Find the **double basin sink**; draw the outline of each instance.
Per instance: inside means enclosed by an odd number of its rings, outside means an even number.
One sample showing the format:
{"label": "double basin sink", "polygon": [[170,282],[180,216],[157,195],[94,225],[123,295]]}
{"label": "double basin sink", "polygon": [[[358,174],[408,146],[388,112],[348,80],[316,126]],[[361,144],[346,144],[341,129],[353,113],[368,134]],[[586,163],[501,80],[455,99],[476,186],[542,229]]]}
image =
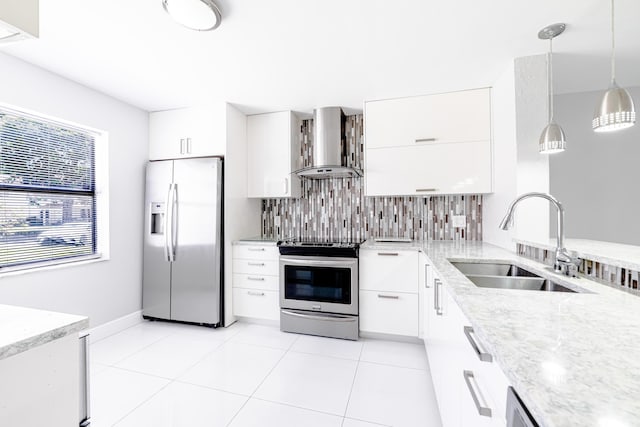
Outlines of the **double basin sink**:
{"label": "double basin sink", "polygon": [[564,292],[575,293],[575,291],[545,278],[539,276],[523,268],[507,263],[483,263],[461,262],[450,262],[478,287],[487,288],[546,291],[549,292]]}

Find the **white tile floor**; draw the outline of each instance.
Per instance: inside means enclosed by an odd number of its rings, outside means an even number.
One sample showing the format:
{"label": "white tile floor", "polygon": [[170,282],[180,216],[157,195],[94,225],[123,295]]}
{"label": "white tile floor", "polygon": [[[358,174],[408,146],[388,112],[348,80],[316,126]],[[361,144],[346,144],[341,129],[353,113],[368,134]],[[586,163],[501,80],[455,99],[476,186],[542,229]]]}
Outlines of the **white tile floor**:
{"label": "white tile floor", "polygon": [[273,327],[240,323],[216,330],[187,325],[147,321],[91,345],[91,393],[92,427],[189,427],[193,426],[268,427],[357,427],[402,426],[441,427],[425,351],[423,345],[374,340],[348,341],[284,333]]}

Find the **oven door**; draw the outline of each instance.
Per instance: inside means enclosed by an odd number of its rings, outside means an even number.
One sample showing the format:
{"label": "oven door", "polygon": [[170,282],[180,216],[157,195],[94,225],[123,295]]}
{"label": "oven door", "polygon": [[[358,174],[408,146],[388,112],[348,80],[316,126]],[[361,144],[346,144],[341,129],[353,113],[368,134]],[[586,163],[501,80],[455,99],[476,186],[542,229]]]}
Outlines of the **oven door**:
{"label": "oven door", "polygon": [[358,314],[358,258],[350,258],[318,257],[304,256],[280,256],[280,307],[286,309],[294,309],[356,315]]}

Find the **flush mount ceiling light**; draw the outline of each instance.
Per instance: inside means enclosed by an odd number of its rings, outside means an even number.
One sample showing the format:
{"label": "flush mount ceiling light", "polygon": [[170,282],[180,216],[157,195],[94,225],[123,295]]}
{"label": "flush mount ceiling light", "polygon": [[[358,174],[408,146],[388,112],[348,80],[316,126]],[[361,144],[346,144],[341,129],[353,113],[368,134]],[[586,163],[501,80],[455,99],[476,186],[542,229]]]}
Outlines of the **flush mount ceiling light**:
{"label": "flush mount ceiling light", "polygon": [[596,108],[592,124],[594,132],[607,132],[622,129],[633,126],[636,120],[636,116],[634,104],[630,95],[625,89],[618,86],[615,80],[615,45],[614,22],[614,0],[611,0],[611,25],[612,41],[611,64],[611,81],[609,89],[604,94],[601,101]]}
{"label": "flush mount ceiling light", "polygon": [[176,22],[190,29],[197,31],[208,31],[213,30],[220,25],[222,17],[219,9],[215,3],[211,0],[163,0],[162,3],[165,10]]}
{"label": "flush mount ceiling light", "polygon": [[547,76],[549,104],[548,107],[549,114],[548,119],[548,124],[542,132],[539,143],[539,149],[540,153],[547,154],[555,153],[564,151],[566,147],[566,137],[561,127],[554,122],[553,95],[553,87],[552,62],[553,58],[552,41],[555,37],[563,33],[566,27],[565,23],[558,23],[546,27],[539,31],[538,38],[544,40],[549,40],[549,52],[547,58]]}

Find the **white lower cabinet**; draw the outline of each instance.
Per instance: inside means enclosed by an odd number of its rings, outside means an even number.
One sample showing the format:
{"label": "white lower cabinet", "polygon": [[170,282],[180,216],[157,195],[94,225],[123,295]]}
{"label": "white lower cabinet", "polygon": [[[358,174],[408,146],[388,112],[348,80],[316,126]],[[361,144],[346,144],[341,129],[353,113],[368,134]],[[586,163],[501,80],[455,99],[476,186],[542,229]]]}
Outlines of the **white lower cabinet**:
{"label": "white lower cabinet", "polygon": [[443,427],[497,427],[506,425],[505,409],[508,381],[491,355],[485,352],[470,323],[439,279],[437,272],[427,267],[427,279],[424,297],[424,305],[426,310],[424,339]]}
{"label": "white lower cabinet", "polygon": [[256,289],[239,288],[233,287],[233,303],[234,315],[237,316],[269,320],[279,320],[280,311],[279,308],[279,295],[277,291],[271,291]]}
{"label": "white lower cabinet", "polygon": [[233,312],[235,316],[266,320],[279,320],[280,313],[279,300],[279,273],[278,269],[279,259],[278,250],[274,243],[255,244],[253,245],[237,244],[233,246],[233,278],[232,282],[233,290]]}
{"label": "white lower cabinet", "polygon": [[419,333],[419,277],[418,252],[415,250],[361,249],[359,260],[359,313],[360,331],[365,332],[418,337]]}
{"label": "white lower cabinet", "polygon": [[360,297],[360,331],[409,336],[418,336],[418,314],[419,302],[418,295],[414,293],[390,292],[361,290],[359,295]]}

